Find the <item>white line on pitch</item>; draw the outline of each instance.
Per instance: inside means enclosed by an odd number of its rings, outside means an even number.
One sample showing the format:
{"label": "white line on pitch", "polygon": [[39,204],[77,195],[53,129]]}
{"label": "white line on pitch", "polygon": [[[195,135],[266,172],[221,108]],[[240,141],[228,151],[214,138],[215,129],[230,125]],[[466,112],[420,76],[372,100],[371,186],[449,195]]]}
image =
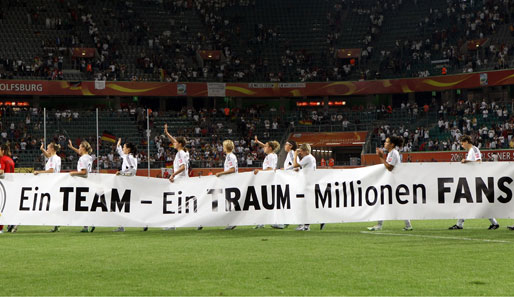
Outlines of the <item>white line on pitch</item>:
{"label": "white line on pitch", "polygon": [[475,241],[488,242],[499,243],[510,243],[510,241],[499,240],[479,239],[463,237],[438,236],[428,235],[406,234],[389,233],[385,232],[376,232],[364,231],[360,231],[360,233],[365,234],[379,235],[392,236],[396,236],[417,237],[425,238],[442,239],[454,240]]}

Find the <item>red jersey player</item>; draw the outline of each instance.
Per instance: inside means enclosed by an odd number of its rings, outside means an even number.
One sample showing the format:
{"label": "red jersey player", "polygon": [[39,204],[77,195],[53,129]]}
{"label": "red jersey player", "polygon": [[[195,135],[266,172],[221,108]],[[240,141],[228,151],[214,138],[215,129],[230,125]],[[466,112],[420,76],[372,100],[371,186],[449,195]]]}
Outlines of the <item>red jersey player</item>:
{"label": "red jersey player", "polygon": [[[3,176],[5,172],[6,173],[14,173],[14,162],[11,158],[10,156],[11,156],[10,148],[9,146],[4,144],[0,146],[0,176]],[[0,225],[0,233],[3,233],[3,225]]]}

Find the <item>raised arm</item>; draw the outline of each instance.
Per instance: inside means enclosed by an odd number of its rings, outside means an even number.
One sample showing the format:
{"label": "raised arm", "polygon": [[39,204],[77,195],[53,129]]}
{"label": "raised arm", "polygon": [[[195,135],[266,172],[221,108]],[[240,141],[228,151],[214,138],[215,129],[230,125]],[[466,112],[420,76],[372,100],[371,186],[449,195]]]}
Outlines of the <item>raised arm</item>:
{"label": "raised arm", "polygon": [[68,145],[68,147],[74,151],[78,154],[79,154],[79,150],[73,146],[72,142],[69,138]]}
{"label": "raised arm", "polygon": [[126,155],[125,154],[124,155],[123,150],[121,146],[121,138],[119,138],[117,143],[116,150],[118,154],[122,157]]}
{"label": "raised arm", "polygon": [[169,133],[167,128],[167,124],[165,124],[164,127],[164,132],[168,139],[174,144],[178,141]]}
{"label": "raised arm", "polygon": [[46,158],[49,158],[50,156],[50,155],[45,149],[44,144],[42,141],[40,149],[43,153]]}
{"label": "raised arm", "polygon": [[256,137],[255,135],[254,140],[260,147],[264,147],[265,144],[260,141],[259,142],[257,135]]}

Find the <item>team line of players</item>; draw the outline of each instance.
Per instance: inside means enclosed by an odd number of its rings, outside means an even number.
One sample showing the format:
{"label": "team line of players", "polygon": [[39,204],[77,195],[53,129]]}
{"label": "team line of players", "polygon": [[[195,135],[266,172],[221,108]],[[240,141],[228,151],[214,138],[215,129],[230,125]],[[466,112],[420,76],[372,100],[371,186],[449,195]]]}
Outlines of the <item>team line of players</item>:
{"label": "team line of players", "polygon": [[[301,170],[305,169],[316,170],[316,159],[311,153],[311,148],[309,144],[302,144],[298,146],[294,141],[288,140],[285,145],[284,149],[287,154],[283,166],[283,170]],[[169,132],[165,123],[164,132],[177,151],[173,164],[173,173],[169,178],[170,182],[174,182],[178,179],[188,178],[189,154],[186,147],[187,142],[185,137],[173,137]],[[384,150],[377,147],[376,153],[387,170],[392,171],[394,167],[401,163],[401,158],[397,148],[403,147],[403,137],[391,136],[386,138],[383,148],[388,152],[386,156]],[[136,146],[131,143],[125,143],[122,148],[120,137],[115,148],[123,161],[121,169],[115,174],[128,176],[135,175],[137,171]],[[77,170],[69,173],[70,175],[86,177],[92,170],[93,159],[90,155],[92,151],[91,145],[85,140],[80,143],[79,148],[75,148],[70,139],[68,147],[77,153],[80,157],[77,163]],[[276,170],[278,161],[277,153],[281,145],[276,141],[261,142],[255,135],[255,141],[263,150],[266,155],[261,169],[254,169],[254,175],[261,171]],[[61,168],[61,159],[57,154],[61,146],[53,142],[46,147],[42,144],[40,148],[47,160],[44,171],[34,171],[35,174],[59,173]],[[217,178],[223,175],[238,173],[238,163],[234,152],[234,143],[230,140],[224,140],[223,145],[223,150],[226,155],[223,171],[216,173]],[[482,161],[480,150],[472,144],[470,136],[465,135],[460,138],[461,145],[468,153],[466,159],[462,159],[462,163]],[[14,172],[14,163],[11,157],[9,145],[0,145],[0,174]],[[454,230],[464,229],[464,219],[459,219],[456,224],[448,229]],[[377,225],[367,228],[371,231],[381,231],[383,226],[383,221],[378,221]],[[499,224],[495,218],[490,218],[490,230],[499,229]],[[295,229],[299,231],[310,231],[310,224],[301,224]],[[413,230],[410,220],[405,220],[405,226],[402,230],[409,231]],[[93,232],[95,227],[84,226],[81,232]],[[17,226],[8,226],[8,232],[17,232]],[[283,230],[287,225],[278,224],[271,227]],[[55,232],[59,230],[59,226],[55,226],[50,232]],[[125,231],[122,226],[113,231]],[[232,230],[237,226],[229,226],[225,229]],[[3,233],[3,226],[0,225],[0,233]],[[259,225],[254,228],[263,228],[265,225]],[[509,230],[514,230],[514,226],[509,226]],[[321,224],[320,229],[324,228],[325,224]],[[164,228],[169,231],[175,228]]]}

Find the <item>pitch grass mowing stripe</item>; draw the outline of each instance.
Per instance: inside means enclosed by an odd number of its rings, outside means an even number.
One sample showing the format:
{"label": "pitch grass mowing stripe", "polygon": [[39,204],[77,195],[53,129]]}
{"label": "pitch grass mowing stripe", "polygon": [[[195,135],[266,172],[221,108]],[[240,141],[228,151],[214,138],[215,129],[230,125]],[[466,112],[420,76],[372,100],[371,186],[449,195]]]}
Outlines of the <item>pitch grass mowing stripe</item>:
{"label": "pitch grass mowing stripe", "polygon": [[511,243],[511,241],[497,240],[482,239],[470,238],[462,237],[440,236],[426,235],[404,234],[394,233],[375,231],[362,231],[359,233],[366,234],[378,235],[391,236],[402,236],[415,237],[428,238],[450,240],[454,240],[475,241],[489,242],[498,243]]}

